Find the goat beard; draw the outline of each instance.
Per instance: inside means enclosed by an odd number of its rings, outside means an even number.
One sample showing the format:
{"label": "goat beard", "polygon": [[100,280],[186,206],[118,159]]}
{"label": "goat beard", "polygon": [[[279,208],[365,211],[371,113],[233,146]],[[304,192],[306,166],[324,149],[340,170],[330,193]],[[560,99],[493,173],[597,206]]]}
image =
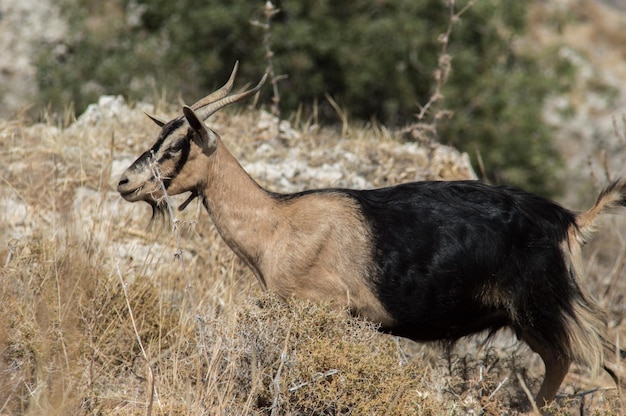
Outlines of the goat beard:
{"label": "goat beard", "polygon": [[150,221],[148,225],[149,229],[157,228],[162,229],[165,224],[171,222],[171,219],[168,207],[167,206],[167,202],[163,201],[147,201],[150,205],[152,209],[152,213]]}

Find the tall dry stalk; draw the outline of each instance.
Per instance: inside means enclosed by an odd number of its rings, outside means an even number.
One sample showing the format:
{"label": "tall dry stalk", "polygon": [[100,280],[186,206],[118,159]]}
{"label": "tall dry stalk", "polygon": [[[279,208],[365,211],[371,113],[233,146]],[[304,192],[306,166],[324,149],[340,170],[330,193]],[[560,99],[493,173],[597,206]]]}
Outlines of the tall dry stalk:
{"label": "tall dry stalk", "polygon": [[271,27],[272,19],[281,11],[269,0],[267,0],[264,6],[263,11],[266,20],[262,23],[257,20],[249,22],[254,26],[260,27],[263,31],[263,45],[265,52],[265,56],[267,63],[266,73],[269,74],[270,81],[272,88],[272,96],[271,113],[276,119],[276,126],[277,136],[280,136],[280,122],[281,118],[280,105],[280,93],[278,87],[279,81],[286,78],[286,75],[277,75],[275,71],[273,57],[274,59],[274,53],[272,49],[271,36]]}
{"label": "tall dry stalk", "polygon": [[473,6],[474,0],[469,1],[464,7],[457,11],[455,9],[456,4],[455,0],[448,0],[447,3],[449,15],[448,24],[446,31],[437,37],[440,47],[437,66],[433,73],[434,85],[434,90],[427,102],[423,105],[418,103],[418,113],[416,114],[417,122],[411,124],[398,131],[403,134],[410,133],[413,139],[424,145],[432,147],[438,138],[438,124],[441,120],[452,117],[452,112],[443,107],[444,96],[442,90],[448,80],[452,67],[452,56],[448,53],[448,48],[454,27],[459,21],[462,15]]}

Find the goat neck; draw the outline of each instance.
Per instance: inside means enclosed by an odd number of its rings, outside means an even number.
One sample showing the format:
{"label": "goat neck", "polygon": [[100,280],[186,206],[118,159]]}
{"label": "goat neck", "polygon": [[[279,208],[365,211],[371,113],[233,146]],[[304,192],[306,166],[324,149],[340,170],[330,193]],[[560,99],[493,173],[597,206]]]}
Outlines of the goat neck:
{"label": "goat neck", "polygon": [[274,237],[274,231],[279,220],[279,206],[273,196],[257,184],[240,165],[218,137],[215,152],[211,157],[207,159],[205,186],[199,190],[204,206],[220,234],[229,247],[251,268],[265,288],[266,283],[259,264],[263,256],[263,248],[271,244]]}

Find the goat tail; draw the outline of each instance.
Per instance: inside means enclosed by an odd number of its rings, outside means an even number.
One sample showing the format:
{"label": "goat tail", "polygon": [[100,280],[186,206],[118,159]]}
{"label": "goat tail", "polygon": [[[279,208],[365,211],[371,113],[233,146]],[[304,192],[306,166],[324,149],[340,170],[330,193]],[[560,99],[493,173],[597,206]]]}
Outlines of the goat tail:
{"label": "goat tail", "polygon": [[596,302],[580,280],[583,275],[583,271],[581,251],[582,246],[594,229],[596,219],[599,215],[622,208],[626,208],[626,180],[620,180],[610,184],[600,193],[593,207],[588,210],[576,215],[575,222],[570,228],[564,250],[572,278],[577,290],[571,302],[571,310],[566,319],[569,330],[570,353],[573,359],[589,367],[596,376],[603,369],[609,371],[605,364],[605,359],[615,355],[615,347],[609,340],[607,332],[607,325],[608,319],[606,313]]}
{"label": "goat tail", "polygon": [[618,180],[607,186],[599,195],[593,207],[586,211],[581,213],[576,216],[576,224],[583,240],[593,231],[596,217],[597,218],[601,213],[613,211],[619,208],[626,208],[626,180]]}

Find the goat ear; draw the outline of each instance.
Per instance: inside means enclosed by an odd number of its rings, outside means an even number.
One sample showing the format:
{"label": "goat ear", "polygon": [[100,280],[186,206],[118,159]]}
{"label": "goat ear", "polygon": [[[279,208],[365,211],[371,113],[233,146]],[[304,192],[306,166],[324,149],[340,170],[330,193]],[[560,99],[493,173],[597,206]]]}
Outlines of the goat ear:
{"label": "goat ear", "polygon": [[206,150],[212,150],[215,146],[216,142],[215,135],[211,130],[207,128],[204,124],[198,117],[192,108],[188,106],[183,106],[183,112],[185,117],[190,126],[196,134],[194,136],[194,141],[202,148]]}
{"label": "goat ear", "polygon": [[147,113],[143,113],[147,116],[156,124],[160,127],[163,127],[166,123],[166,122],[154,116]]}

